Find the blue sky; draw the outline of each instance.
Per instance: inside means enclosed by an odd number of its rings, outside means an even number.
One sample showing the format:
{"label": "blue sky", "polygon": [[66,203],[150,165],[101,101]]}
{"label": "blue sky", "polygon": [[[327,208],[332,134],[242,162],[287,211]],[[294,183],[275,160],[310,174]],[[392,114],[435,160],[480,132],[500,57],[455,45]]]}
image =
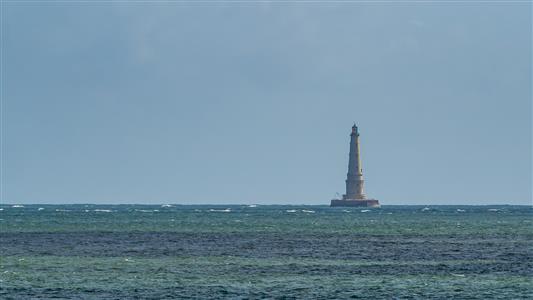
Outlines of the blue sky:
{"label": "blue sky", "polygon": [[347,166],[350,128],[354,121],[360,126],[367,195],[387,204],[531,204],[531,3],[384,3],[200,4],[174,3],[24,4],[4,3],[2,47],[4,51],[3,130],[3,203],[144,203],[223,204],[232,203],[285,204],[327,204],[336,192],[343,193]]}

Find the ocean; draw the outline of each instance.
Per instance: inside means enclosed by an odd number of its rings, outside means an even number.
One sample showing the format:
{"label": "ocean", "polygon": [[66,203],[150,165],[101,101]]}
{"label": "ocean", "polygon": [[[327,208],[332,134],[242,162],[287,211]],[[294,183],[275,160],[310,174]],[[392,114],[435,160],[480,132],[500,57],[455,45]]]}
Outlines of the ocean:
{"label": "ocean", "polygon": [[332,208],[325,206],[227,205],[0,205],[0,299],[313,299],[533,299],[533,208],[529,206],[384,206],[379,209],[355,208]]}

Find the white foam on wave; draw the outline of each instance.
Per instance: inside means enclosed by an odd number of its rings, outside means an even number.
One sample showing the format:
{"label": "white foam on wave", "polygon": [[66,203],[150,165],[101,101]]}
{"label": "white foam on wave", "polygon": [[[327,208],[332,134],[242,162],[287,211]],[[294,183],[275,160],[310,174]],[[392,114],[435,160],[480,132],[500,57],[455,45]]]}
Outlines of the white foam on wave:
{"label": "white foam on wave", "polygon": [[286,210],[286,212],[293,213],[294,213],[298,210]]}
{"label": "white foam on wave", "polygon": [[160,206],[163,207],[168,208],[173,206],[169,204],[164,204]]}
{"label": "white foam on wave", "polygon": [[134,210],[138,212],[148,213],[155,212],[152,210],[148,210],[140,209],[136,209]]}
{"label": "white foam on wave", "polygon": [[95,212],[112,212],[112,210],[104,209],[94,209]]}
{"label": "white foam on wave", "polygon": [[497,212],[501,210],[499,209],[488,209],[488,211],[493,212]]}
{"label": "white foam on wave", "polygon": [[220,209],[209,209],[209,212],[231,212],[231,209],[229,208],[225,208],[227,209],[218,210]]}
{"label": "white foam on wave", "polygon": [[466,210],[460,209],[455,210],[458,212],[466,212]]}
{"label": "white foam on wave", "polygon": [[363,213],[369,212],[372,210],[365,209],[360,211]]}
{"label": "white foam on wave", "polygon": [[250,204],[252,205],[248,205],[248,207],[253,208],[257,207],[257,205],[255,204]]}
{"label": "white foam on wave", "polygon": [[311,210],[302,210],[302,212],[309,213],[315,213],[315,211]]}
{"label": "white foam on wave", "polygon": [[343,210],[343,212],[347,212],[347,213],[351,211],[349,210]]}
{"label": "white foam on wave", "polygon": [[1,208],[0,207],[0,211],[3,211],[5,209]]}
{"label": "white foam on wave", "polygon": [[45,209],[41,207],[37,209],[39,210],[37,211],[41,211]]}
{"label": "white foam on wave", "polygon": [[12,205],[12,208],[22,208],[25,206],[23,205]]}
{"label": "white foam on wave", "polygon": [[422,211],[428,211],[431,209],[428,207],[426,207],[421,210]]}
{"label": "white foam on wave", "polygon": [[57,209],[54,211],[59,212],[69,212],[72,210],[62,209]]}

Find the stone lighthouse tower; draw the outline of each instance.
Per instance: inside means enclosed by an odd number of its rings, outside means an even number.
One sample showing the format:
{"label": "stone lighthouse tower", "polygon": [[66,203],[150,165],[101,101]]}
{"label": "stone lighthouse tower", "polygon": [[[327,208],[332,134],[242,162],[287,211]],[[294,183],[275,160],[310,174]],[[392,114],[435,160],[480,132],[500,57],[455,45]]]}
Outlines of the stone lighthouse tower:
{"label": "stone lighthouse tower", "polygon": [[352,127],[350,143],[349,157],[348,170],[346,182],[346,194],[344,194],[342,199],[335,199],[331,200],[331,206],[355,206],[376,207],[380,207],[379,201],[374,199],[367,199],[364,193],[364,183],[360,152],[360,141],[358,127],[354,124]]}
{"label": "stone lighthouse tower", "polygon": [[349,199],[366,199],[364,192],[364,183],[362,171],[361,160],[360,155],[359,136],[358,127],[354,124],[352,128],[350,144],[349,159],[348,170],[346,182],[346,194],[342,196],[344,200]]}

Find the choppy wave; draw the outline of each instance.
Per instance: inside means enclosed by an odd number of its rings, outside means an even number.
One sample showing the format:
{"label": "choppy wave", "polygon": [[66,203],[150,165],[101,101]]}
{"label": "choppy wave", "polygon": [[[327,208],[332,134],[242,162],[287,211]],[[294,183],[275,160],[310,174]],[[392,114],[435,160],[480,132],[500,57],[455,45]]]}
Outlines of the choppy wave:
{"label": "choppy wave", "polygon": [[158,212],[158,210],[153,210],[139,209],[135,209],[136,212],[149,213]]}

